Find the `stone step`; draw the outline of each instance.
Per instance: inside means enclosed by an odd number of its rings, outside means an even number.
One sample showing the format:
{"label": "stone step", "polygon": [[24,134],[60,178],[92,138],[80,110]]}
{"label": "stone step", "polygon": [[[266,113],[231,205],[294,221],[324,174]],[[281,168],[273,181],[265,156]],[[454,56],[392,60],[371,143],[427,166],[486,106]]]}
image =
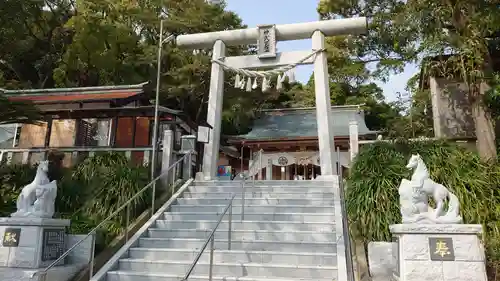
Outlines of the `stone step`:
{"label": "stone step", "polygon": [[[245,214],[250,213],[334,213],[334,206],[321,206],[299,205],[285,206],[287,205],[248,205],[245,201]],[[226,208],[227,204],[223,205],[173,205],[169,208],[171,212],[201,212],[220,213]],[[233,205],[233,213],[241,213],[241,205]]]}
{"label": "stone step", "polygon": [[[302,213],[251,213],[245,212],[244,219],[252,221],[256,220],[267,221],[285,221],[302,222],[306,223],[311,222],[334,222],[335,218],[335,215],[331,213],[314,213],[310,214]],[[167,212],[163,214],[165,220],[180,220],[187,221],[210,220],[218,220],[221,214],[220,213],[198,212]],[[242,214],[233,211],[232,216],[233,221],[242,219]],[[223,218],[223,221],[229,221],[229,210]]]}
{"label": "stone step", "polygon": [[[302,181],[288,180],[254,180],[256,181],[248,180],[244,183],[249,186],[268,186],[273,187],[278,186],[301,187],[317,186],[319,187],[332,186],[337,183],[337,179],[331,181],[307,180]],[[241,186],[241,181],[237,180],[232,181],[194,181],[192,185],[199,186]]]}
{"label": "stone step", "polygon": [[[175,275],[163,273],[138,272],[124,271],[111,271],[107,273],[107,277],[106,281],[179,281],[183,279],[185,274],[179,275]],[[213,276],[213,281],[334,281],[338,280],[336,274],[334,277],[326,278],[317,278],[308,280],[306,279],[287,278],[253,277],[229,277]],[[205,281],[209,280],[208,275],[192,275],[189,277],[189,281]]]}
{"label": "stone step", "polygon": [[[259,199],[260,198],[287,199],[298,199],[302,198],[307,199],[330,199],[334,198],[333,192],[273,192],[258,191],[246,190],[245,195],[245,199],[255,198]],[[184,193],[183,198],[223,198],[228,199],[232,198],[233,194],[236,193],[236,198],[242,198],[242,191],[235,191],[233,192],[190,192]]]}
{"label": "stone step", "polygon": [[[268,240],[256,240],[254,241],[238,240],[233,239],[231,243],[231,249],[237,250],[260,251],[300,252],[311,252],[336,253],[336,244],[333,242],[288,242]],[[200,249],[206,241],[206,239],[173,238],[172,238],[139,238],[139,247],[150,248],[166,248],[189,249]],[[216,249],[228,249],[228,243],[227,239],[222,240],[215,239],[215,245]]]}
{"label": "stone step", "polygon": [[[237,240],[259,240],[295,242],[336,242],[336,237],[334,232],[326,233],[307,231],[297,231],[293,232],[287,231],[259,230],[233,230],[231,233],[231,238]],[[212,231],[209,229],[170,229],[150,228],[148,231],[148,237],[153,238],[187,238],[206,239]],[[228,239],[228,230],[215,231],[215,239]]]}
{"label": "stone step", "polygon": [[[244,221],[240,221],[236,220],[232,222],[232,230],[263,230],[286,231],[305,231],[328,232],[335,232],[335,223],[304,223],[298,222],[276,221],[250,221],[245,219]],[[154,223],[156,228],[178,229],[211,229],[216,226],[217,220],[212,220],[184,221],[178,220],[158,220]],[[229,225],[227,221],[222,221],[217,230],[227,230]]]}
{"label": "stone step", "polygon": [[[213,275],[218,276],[245,277],[243,276],[264,277],[301,278],[314,280],[320,278],[332,278],[337,275],[337,267],[331,266],[308,266],[281,264],[242,263],[213,263]],[[119,262],[119,270],[124,271],[139,271],[157,273],[167,273],[177,275],[185,274],[189,269],[192,262],[174,261],[161,261],[151,260],[129,259],[121,259]],[[192,274],[195,275],[206,275],[209,273],[210,263],[200,261],[196,265]]]}
{"label": "stone step", "polygon": [[[333,186],[313,186],[307,187],[285,186],[248,186],[244,189],[248,192],[252,191],[257,192],[301,192],[305,193],[328,192],[333,192],[334,190]],[[236,191],[241,192],[241,185],[236,185],[232,186],[228,185],[224,186],[200,186],[192,185],[188,187],[188,191],[193,192],[234,192]]]}
{"label": "stone step", "polygon": [[[325,206],[333,206],[334,202],[334,198],[324,199],[320,199],[292,198],[285,199],[267,198],[245,198],[245,205],[302,205]],[[180,205],[188,204],[186,205],[226,205],[229,203],[229,199],[217,198],[180,198],[176,201]],[[243,200],[239,198],[235,198],[233,201],[233,205],[241,205]]]}
{"label": "stone step", "polygon": [[[332,253],[308,253],[302,252],[288,253],[269,251],[263,251],[219,250],[219,249],[214,252],[214,262],[220,262],[267,263],[285,264],[294,265],[336,265],[336,254]],[[131,248],[129,251],[129,258],[136,259],[159,260],[194,261],[200,250],[184,249],[169,249],[147,248]],[[209,262],[209,249],[204,251],[199,262]]]}

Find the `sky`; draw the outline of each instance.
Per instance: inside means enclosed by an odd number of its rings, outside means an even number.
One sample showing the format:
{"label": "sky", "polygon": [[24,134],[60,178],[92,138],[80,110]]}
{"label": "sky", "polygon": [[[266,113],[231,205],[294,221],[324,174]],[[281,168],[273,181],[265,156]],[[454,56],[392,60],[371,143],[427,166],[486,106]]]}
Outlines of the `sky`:
{"label": "sky", "polygon": [[[246,0],[226,0],[228,10],[236,12],[242,19],[244,23],[250,27],[254,27],[260,24],[283,24],[315,21],[320,20],[316,10],[318,0],[254,0],[250,1]],[[392,75],[387,83],[379,81],[374,81],[383,89],[385,97],[389,101],[395,100],[397,96],[397,92],[405,93],[405,89],[408,79],[418,72],[418,68],[414,65],[408,65],[402,73],[396,75]],[[278,42],[278,50],[281,52],[285,51],[306,50],[311,49],[311,40],[299,40],[295,41]],[[306,83],[309,79],[313,69],[311,65],[306,66],[298,66],[296,73],[296,78],[301,82]]]}

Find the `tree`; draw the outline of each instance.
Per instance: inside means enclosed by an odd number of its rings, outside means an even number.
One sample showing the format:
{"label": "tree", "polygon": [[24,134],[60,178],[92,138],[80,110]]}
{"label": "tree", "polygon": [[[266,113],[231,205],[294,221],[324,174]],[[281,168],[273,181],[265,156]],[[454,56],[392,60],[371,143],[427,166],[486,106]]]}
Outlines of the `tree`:
{"label": "tree", "polygon": [[494,1],[478,0],[471,1],[461,0],[432,1],[428,0],[411,0],[407,1],[389,0],[365,1],[343,0],[338,1],[324,0],[319,3],[318,9],[323,18],[348,17],[358,15],[366,16],[371,18],[369,35],[365,37],[354,39],[357,53],[365,60],[378,62],[376,74],[384,76],[390,71],[400,71],[406,62],[415,62],[419,57],[453,54],[450,58],[432,65],[431,70],[448,78],[459,79],[469,87],[468,97],[473,109],[473,117],[475,121],[479,152],[483,160],[496,159],[495,138],[493,124],[489,113],[484,106],[483,99],[492,77],[492,61],[488,42],[488,38],[493,36],[493,32],[498,30],[500,22],[500,14],[496,13],[497,5]]}
{"label": "tree", "polygon": [[411,118],[410,122],[412,134],[412,137],[415,138],[416,136],[431,137],[434,135],[433,130],[433,123],[432,106],[430,94],[430,90],[420,88],[420,74],[416,74],[408,80],[406,89],[411,97],[410,101],[411,105],[407,116]]}
{"label": "tree", "polygon": [[[375,75],[366,68],[367,62],[360,60],[356,53],[355,42],[354,37],[346,36],[329,37],[326,42],[328,59],[328,67],[330,83],[330,96],[332,105],[356,105],[363,104],[362,108],[365,112],[365,119],[368,127],[373,130],[385,131],[390,135],[400,135],[402,132],[389,127],[401,118],[401,108],[397,107],[395,103],[389,103],[385,101],[382,89],[374,83],[370,81]],[[300,107],[315,106],[314,80],[312,75],[307,85],[301,86],[293,86],[287,89],[289,98],[286,103],[287,106],[296,107]]]}
{"label": "tree", "polygon": [[[212,5],[203,0],[108,1],[104,0],[74,1],[69,0],[23,1],[8,0],[0,3],[0,81],[0,87],[11,89],[29,88],[78,87],[105,85],[130,84],[156,80],[156,56],[160,23],[159,18],[164,18],[165,35],[216,31],[246,27],[235,13],[224,10],[224,4]],[[210,60],[211,50],[202,50],[195,56],[192,51],[180,49],[171,44],[164,44],[162,54],[160,100],[162,105],[182,110],[197,124],[205,119],[210,75]],[[225,93],[223,132],[238,133],[242,130],[246,130],[255,110],[275,97],[274,93],[267,95],[257,90],[247,93],[229,86],[232,76],[227,74]],[[252,51],[252,47],[227,48],[230,55],[238,55]]]}
{"label": "tree", "polygon": [[71,34],[63,25],[72,16],[71,2],[64,0],[40,1],[18,1],[9,0],[0,2],[0,79],[1,87],[10,89],[23,88],[49,88],[54,86],[53,70],[61,59],[65,44],[71,39]]}
{"label": "tree", "polygon": [[487,104],[490,111],[493,117],[497,120],[500,118],[500,73],[497,73],[494,77],[494,81],[490,90],[488,91],[484,102]]}

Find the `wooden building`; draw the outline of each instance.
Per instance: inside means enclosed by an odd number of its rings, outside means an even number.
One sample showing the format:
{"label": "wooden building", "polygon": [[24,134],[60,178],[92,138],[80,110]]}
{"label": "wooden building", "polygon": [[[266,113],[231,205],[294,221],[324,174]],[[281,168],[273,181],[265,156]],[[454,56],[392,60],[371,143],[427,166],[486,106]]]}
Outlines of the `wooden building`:
{"label": "wooden building", "polygon": [[[148,83],[133,85],[73,88],[19,90],[0,90],[12,101],[31,101],[38,107],[43,116],[43,120],[38,124],[28,124],[17,126],[11,138],[13,143],[12,147],[21,149],[52,148],[79,148],[83,147],[110,148],[131,148],[150,147],[152,143],[154,115],[154,107],[151,103],[152,89]],[[162,132],[167,129],[174,130],[174,151],[180,147],[181,135],[190,134],[196,134],[194,125],[185,118],[182,112],[164,107],[159,107],[159,136],[160,144],[163,136]],[[131,154],[134,160],[143,162],[144,152],[136,151]],[[32,159],[32,163],[41,159]],[[5,148],[5,139],[2,144]]]}
{"label": "wooden building", "polygon": [[[230,165],[238,172],[249,168],[249,163],[258,161],[250,167],[257,167],[257,178],[278,180],[293,179],[297,176],[307,179],[315,178],[320,172],[319,163],[320,159],[318,143],[316,113],[315,108],[297,108],[293,109],[277,109],[261,111],[259,117],[254,123],[252,130],[244,135],[229,137],[229,142],[240,151],[250,151],[242,154],[251,155],[247,159],[230,157],[231,153],[220,153],[219,165]],[[364,117],[364,113],[359,106],[332,106],[332,116],[335,145],[339,150],[340,159],[336,162],[347,168],[350,163],[350,141],[353,134],[357,134],[356,139],[374,138],[377,132],[367,128]]]}

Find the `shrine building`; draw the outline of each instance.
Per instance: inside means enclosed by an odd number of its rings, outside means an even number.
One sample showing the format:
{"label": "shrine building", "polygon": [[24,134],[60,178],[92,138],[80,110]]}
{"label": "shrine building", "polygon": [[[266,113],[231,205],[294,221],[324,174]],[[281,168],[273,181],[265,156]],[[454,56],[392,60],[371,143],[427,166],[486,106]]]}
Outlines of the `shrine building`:
{"label": "shrine building", "polygon": [[[229,136],[228,142],[235,147],[235,151],[222,152],[219,158],[218,165],[229,165],[238,172],[249,169],[249,163],[258,162],[250,165],[251,169],[256,166],[256,179],[277,180],[290,180],[298,176],[304,179],[310,179],[320,175],[319,163],[320,159],[318,143],[316,112],[315,108],[294,108],[290,109],[277,109],[261,111],[254,123],[250,132],[246,134],[237,136]],[[377,131],[370,130],[366,125],[363,111],[360,105],[347,106],[332,106],[331,116],[333,123],[334,142],[339,151],[339,158],[335,152],[335,161],[343,167],[349,167],[350,163],[351,141],[376,138]],[[242,157],[237,157],[237,150]]]}
{"label": "shrine building", "polygon": [[[138,163],[147,163],[151,155],[151,150],[153,134],[154,113],[155,109],[150,100],[154,96],[153,89],[148,82],[132,85],[69,88],[17,90],[0,90],[10,101],[28,101],[33,103],[40,111],[42,118],[39,123],[3,126],[0,136],[0,149],[12,148],[12,151],[20,151],[13,154],[13,163],[29,162],[34,163],[44,159],[47,149],[54,149],[66,152],[65,165],[71,165],[77,152],[79,157],[94,151],[123,151],[129,153],[131,158]],[[174,150],[180,149],[181,135],[196,134],[196,127],[181,111],[159,106],[158,144],[162,143],[163,131],[169,129],[174,133]],[[29,161],[21,159],[23,151],[29,151]]]}

